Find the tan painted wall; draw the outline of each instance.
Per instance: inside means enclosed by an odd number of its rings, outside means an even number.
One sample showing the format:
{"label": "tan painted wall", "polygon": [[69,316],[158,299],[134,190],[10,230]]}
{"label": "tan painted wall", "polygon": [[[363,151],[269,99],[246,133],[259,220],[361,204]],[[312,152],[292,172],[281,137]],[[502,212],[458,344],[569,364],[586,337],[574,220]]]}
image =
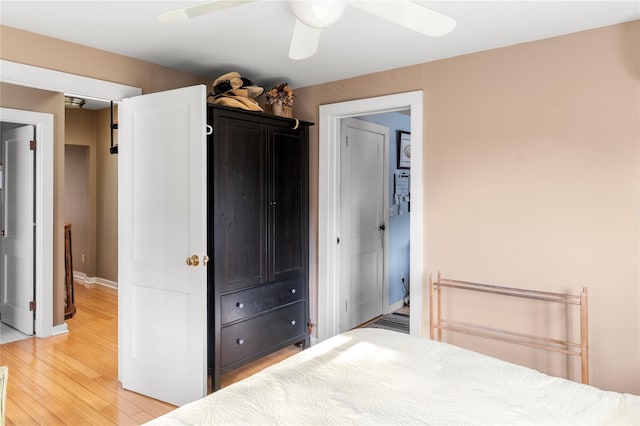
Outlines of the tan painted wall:
{"label": "tan painted wall", "polygon": [[[295,116],[318,123],[318,105],[414,90],[424,90],[424,210],[425,270],[459,279],[554,291],[577,291],[586,284],[590,293],[591,383],[603,388],[640,394],[640,179],[640,21],[628,23],[296,90]],[[540,309],[528,305],[516,307],[507,317],[476,312],[480,318],[505,326],[513,323],[532,333],[558,332],[562,311]],[[532,352],[458,337],[455,342],[560,374],[574,369],[568,362]],[[318,126],[311,128],[311,225],[317,224]],[[455,316],[478,310],[488,301],[473,302],[457,298],[446,306]],[[311,247],[317,246],[317,229],[313,230]],[[520,312],[530,316],[525,320],[514,320]]]}
{"label": "tan painted wall", "polygon": [[[67,144],[85,145],[90,146],[90,191],[92,195],[89,214],[91,225],[88,230],[88,241],[91,249],[87,258],[86,271],[81,269],[74,251],[74,269],[82,272],[86,272],[88,277],[94,277],[110,281],[117,285],[118,276],[117,217],[117,156],[110,154],[109,150],[110,142],[110,108],[99,110],[66,109],[67,118],[66,133]],[[117,144],[117,131],[114,131],[114,143]],[[117,105],[114,111],[114,117],[117,117]]]}
{"label": "tan painted wall", "polygon": [[[92,110],[72,109],[65,109],[65,145],[88,147],[88,174],[85,179],[87,192],[86,199],[86,224],[72,224],[73,254],[74,270],[84,272],[89,277],[96,277],[96,258],[98,254],[96,247],[96,201],[97,197],[96,184],[96,172],[97,168],[96,157],[96,118],[97,112]],[[65,170],[66,182],[70,179],[79,180],[83,177],[76,174],[81,170],[70,170],[67,157]],[[80,212],[76,211],[79,207],[65,205],[65,218],[67,222],[70,216],[75,216],[80,219]],[[65,190],[65,204],[69,201],[75,202],[70,191]],[[84,248],[85,262],[81,262],[81,255]],[[78,245],[84,240],[85,248]],[[71,169],[76,168],[72,165]]]}
{"label": "tan painted wall", "polygon": [[64,264],[64,205],[63,201],[64,187],[64,140],[65,130],[64,107],[64,95],[40,90],[0,83],[0,106],[9,108],[53,114],[54,118],[54,189],[53,212],[53,240],[54,248],[53,271],[54,278],[53,287],[53,325],[64,323],[64,281],[65,275]]}
{"label": "tan painted wall", "polygon": [[[99,242],[99,254],[96,266],[96,276],[114,282],[118,282],[118,189],[118,159],[117,155],[111,155],[109,149],[111,141],[110,137],[110,109],[98,110],[96,131],[97,139],[97,161],[99,165],[97,172],[97,191],[100,195],[98,199],[97,238]],[[114,131],[114,145],[118,142],[118,132]],[[113,115],[117,117],[117,107]]]}
{"label": "tan painted wall", "polygon": [[88,198],[90,193],[88,184],[89,168],[89,147],[78,145],[65,144],[65,188],[64,207],[65,213],[64,218],[65,224],[71,225],[72,256],[73,272],[87,273],[86,265],[88,249],[88,232],[89,210]]}
{"label": "tan painted wall", "polygon": [[0,25],[0,58],[6,60],[94,78],[128,85],[141,88],[144,94],[181,87],[210,83],[209,79],[142,61],[96,49],[47,37],[10,27]]}

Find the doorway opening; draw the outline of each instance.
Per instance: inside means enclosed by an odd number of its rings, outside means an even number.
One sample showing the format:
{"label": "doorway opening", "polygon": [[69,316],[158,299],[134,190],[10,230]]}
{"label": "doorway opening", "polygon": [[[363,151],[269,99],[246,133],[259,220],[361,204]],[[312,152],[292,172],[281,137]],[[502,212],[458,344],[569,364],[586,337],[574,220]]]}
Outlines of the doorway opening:
{"label": "doorway opening", "polygon": [[321,341],[340,333],[340,258],[337,240],[339,236],[340,196],[339,161],[340,121],[344,118],[398,111],[410,111],[411,153],[411,173],[410,177],[411,197],[411,213],[409,223],[411,237],[409,260],[410,265],[409,282],[412,303],[410,313],[410,334],[421,335],[423,327],[422,320],[423,242],[422,224],[423,220],[423,162],[422,158],[423,140],[423,91],[416,91],[391,95],[325,105],[320,106],[319,143],[319,198],[318,259],[318,340]]}
{"label": "doorway opening", "polygon": [[387,142],[384,153],[385,157],[382,173],[384,181],[380,190],[383,195],[384,200],[382,204],[382,231],[385,237],[383,242],[384,252],[384,294],[382,300],[382,314],[390,314],[395,312],[402,315],[408,315],[410,311],[410,222],[411,206],[410,201],[411,152],[410,137],[411,119],[410,110],[398,111],[364,115],[342,120],[356,120],[379,126],[384,129]]}
{"label": "doorway opening", "polygon": [[[36,280],[36,310],[35,331],[36,337],[45,337],[66,332],[67,328],[65,323],[53,326],[53,201],[54,197],[53,186],[53,162],[54,142],[53,115],[30,111],[0,108],[0,120],[4,121],[36,125],[36,137],[39,142],[39,154],[36,161],[36,200],[42,200],[36,206],[36,259],[37,259],[35,272]],[[62,93],[70,93],[86,99],[110,99],[117,101],[127,97],[141,95],[142,89],[125,85],[4,60],[0,60],[0,82]]]}

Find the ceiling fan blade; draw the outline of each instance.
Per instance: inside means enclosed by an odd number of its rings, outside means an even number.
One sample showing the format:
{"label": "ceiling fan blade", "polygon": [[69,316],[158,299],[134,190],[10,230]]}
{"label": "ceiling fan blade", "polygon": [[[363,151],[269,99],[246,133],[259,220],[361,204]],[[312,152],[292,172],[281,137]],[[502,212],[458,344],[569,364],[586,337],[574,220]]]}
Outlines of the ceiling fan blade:
{"label": "ceiling fan blade", "polygon": [[299,60],[308,58],[312,56],[316,53],[318,46],[320,37],[321,29],[308,26],[298,19],[296,18],[295,24],[292,36],[289,53],[289,58],[295,60]]}
{"label": "ceiling fan blade", "polygon": [[196,17],[220,11],[226,9],[242,5],[257,0],[211,0],[197,5],[181,9],[172,10],[161,14],[156,17],[157,22],[172,22],[190,19]]}
{"label": "ceiling fan blade", "polygon": [[351,4],[372,14],[400,25],[425,35],[434,37],[447,34],[455,28],[456,22],[453,18],[429,8],[410,1],[405,0],[403,1],[388,1],[384,2],[374,1],[358,1]]}

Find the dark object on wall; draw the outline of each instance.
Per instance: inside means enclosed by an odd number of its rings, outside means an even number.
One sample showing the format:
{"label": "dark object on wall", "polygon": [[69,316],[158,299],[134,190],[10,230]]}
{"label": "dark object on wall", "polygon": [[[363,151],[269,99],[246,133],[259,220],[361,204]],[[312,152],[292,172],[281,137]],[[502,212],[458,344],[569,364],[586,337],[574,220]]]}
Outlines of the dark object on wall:
{"label": "dark object on wall", "polygon": [[213,105],[208,105],[208,119],[214,130],[208,137],[208,251],[212,256],[208,266],[209,366],[213,379],[214,391],[220,388],[220,375],[287,346],[302,342],[303,346],[309,344],[308,323],[308,128],[311,123]]}
{"label": "dark object on wall", "polygon": [[411,133],[403,131],[397,131],[397,169],[410,169],[411,161]]}
{"label": "dark object on wall", "polygon": [[65,319],[71,318],[75,315],[76,311],[74,293],[73,271],[72,252],[71,224],[67,223],[65,226],[65,312]]}

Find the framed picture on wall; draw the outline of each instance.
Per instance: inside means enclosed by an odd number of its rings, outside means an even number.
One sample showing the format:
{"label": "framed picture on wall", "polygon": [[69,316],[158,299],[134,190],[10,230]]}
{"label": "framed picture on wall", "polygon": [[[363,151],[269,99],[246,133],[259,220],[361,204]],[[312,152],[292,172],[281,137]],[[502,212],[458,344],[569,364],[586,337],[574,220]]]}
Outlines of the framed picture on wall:
{"label": "framed picture on wall", "polygon": [[410,169],[411,151],[411,136],[410,132],[398,131],[397,134],[397,147],[398,151],[397,156],[397,169]]}

